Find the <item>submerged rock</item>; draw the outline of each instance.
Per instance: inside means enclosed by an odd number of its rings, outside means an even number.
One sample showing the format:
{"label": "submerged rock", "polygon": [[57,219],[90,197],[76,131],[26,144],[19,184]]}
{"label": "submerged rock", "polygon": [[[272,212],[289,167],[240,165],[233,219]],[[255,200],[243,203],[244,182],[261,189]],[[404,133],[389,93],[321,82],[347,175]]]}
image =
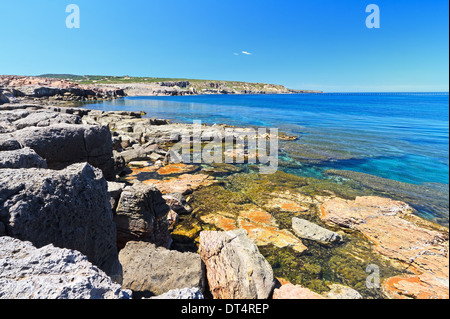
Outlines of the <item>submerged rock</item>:
{"label": "submerged rock", "polygon": [[205,288],[205,282],[204,267],[199,255],[194,253],[183,253],[155,246],[154,244],[142,242],[128,242],[125,248],[120,251],[119,258],[124,270],[123,288],[132,290],[139,296],[144,296],[149,297],[153,295],[160,295],[175,289],[182,289],[186,287],[198,288],[202,293]]}
{"label": "submerged rock", "polygon": [[57,248],[52,245],[48,245],[38,249],[29,242],[25,242],[5,236],[0,238],[0,299],[131,299],[130,293],[121,289],[120,285],[115,283],[102,271],[90,263],[87,258],[77,251]]}
{"label": "submerged rock", "polygon": [[323,244],[330,244],[342,241],[342,237],[338,234],[317,225],[306,220],[294,217],[292,220],[292,227],[295,234],[301,238],[313,240]]}
{"label": "submerged rock", "polygon": [[238,231],[218,232],[203,231],[200,235],[200,241],[199,252],[202,259],[206,266],[208,282],[210,290],[215,299],[268,299],[272,293],[275,286],[272,268],[260,253],[256,245],[253,244],[243,229]]}

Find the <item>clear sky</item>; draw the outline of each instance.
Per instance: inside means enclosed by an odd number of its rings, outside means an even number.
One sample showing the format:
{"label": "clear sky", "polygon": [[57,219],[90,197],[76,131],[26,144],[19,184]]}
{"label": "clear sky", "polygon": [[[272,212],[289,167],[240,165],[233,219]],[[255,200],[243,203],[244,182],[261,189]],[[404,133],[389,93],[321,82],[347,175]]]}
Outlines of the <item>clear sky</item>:
{"label": "clear sky", "polygon": [[[348,91],[449,91],[449,4],[447,0],[198,0],[0,0],[0,74],[36,75],[50,73],[145,76],[229,80],[282,84],[294,89],[317,89],[329,92]],[[381,29],[366,28],[366,6],[373,3],[380,7]],[[70,4],[77,4],[80,9],[80,29],[66,28],[66,7]]]}

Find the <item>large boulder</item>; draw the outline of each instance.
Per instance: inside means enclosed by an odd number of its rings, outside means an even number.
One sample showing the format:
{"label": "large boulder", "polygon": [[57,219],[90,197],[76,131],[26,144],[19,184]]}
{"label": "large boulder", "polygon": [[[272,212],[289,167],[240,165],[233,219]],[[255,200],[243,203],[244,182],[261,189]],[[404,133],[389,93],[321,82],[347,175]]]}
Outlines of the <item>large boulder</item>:
{"label": "large boulder", "polygon": [[25,242],[9,237],[0,237],[0,299],[130,299],[130,294],[126,291],[121,289],[120,285],[115,283],[102,271],[90,263],[86,257],[77,251],[57,248],[52,245],[48,245],[38,249],[29,242]]}
{"label": "large boulder", "polygon": [[47,168],[47,164],[45,160],[38,155],[35,151],[29,148],[25,148],[16,150],[8,151],[0,151],[0,169],[5,168]]}
{"label": "large boulder", "polygon": [[114,219],[117,226],[117,241],[119,249],[123,248],[128,241],[145,241],[150,242],[162,247],[169,248],[172,242],[168,227],[167,215],[169,214],[170,208],[163,198],[161,193],[157,188],[137,183],[132,186],[129,186],[123,189],[118,202]]}
{"label": "large boulder", "polygon": [[49,168],[56,169],[60,169],[74,163],[87,162],[93,166],[101,169],[106,179],[112,181],[115,177],[114,164],[112,152],[112,145],[111,134],[108,127],[102,126],[79,125],[73,124],[56,124],[51,126],[41,127],[28,127],[17,131],[13,133],[14,138],[22,145],[33,149],[38,154],[46,160]]}
{"label": "large boulder", "polygon": [[197,288],[203,293],[205,286],[204,266],[198,254],[188,252],[184,253],[155,246],[154,244],[143,242],[129,242],[124,249],[120,251],[119,258],[123,268],[124,274],[122,287],[125,289],[130,289],[138,296],[149,297],[155,295],[160,295],[175,289],[182,289],[186,287]]}
{"label": "large boulder", "polygon": [[275,286],[275,283],[271,266],[260,253],[257,247],[249,238],[245,230],[237,230],[226,232],[218,232],[204,231],[200,233],[200,241],[199,252],[202,259],[206,266],[208,283],[211,293],[215,299],[266,299],[270,297]]}
{"label": "large boulder", "polygon": [[120,281],[121,271],[116,244],[116,231],[107,191],[107,184],[100,170],[94,168],[88,164],[79,163],[60,171],[41,169],[0,169],[0,220],[6,227],[6,232],[8,236],[31,242],[38,248],[49,244],[53,244],[58,247],[77,250],[86,255],[90,262],[97,266],[116,279]]}

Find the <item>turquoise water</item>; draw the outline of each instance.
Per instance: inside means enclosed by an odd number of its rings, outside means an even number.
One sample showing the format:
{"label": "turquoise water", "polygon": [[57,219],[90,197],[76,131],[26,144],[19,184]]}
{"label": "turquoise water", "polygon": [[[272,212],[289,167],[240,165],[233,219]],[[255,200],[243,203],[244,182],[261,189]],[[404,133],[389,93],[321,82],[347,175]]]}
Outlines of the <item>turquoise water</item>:
{"label": "turquoise water", "polygon": [[[289,167],[284,169],[297,175],[321,175],[321,172],[329,168],[355,171],[411,184],[438,183],[449,184],[449,93],[435,94],[413,94],[324,94],[302,95],[215,95],[168,97],[134,97],[88,105],[91,109],[146,111],[148,117],[162,118],[191,123],[196,119],[208,124],[223,123],[239,126],[273,127],[287,133],[301,137],[297,142],[284,143],[288,153]],[[320,158],[312,162],[308,159],[310,154],[312,158]],[[296,157],[297,150],[304,154]]]}

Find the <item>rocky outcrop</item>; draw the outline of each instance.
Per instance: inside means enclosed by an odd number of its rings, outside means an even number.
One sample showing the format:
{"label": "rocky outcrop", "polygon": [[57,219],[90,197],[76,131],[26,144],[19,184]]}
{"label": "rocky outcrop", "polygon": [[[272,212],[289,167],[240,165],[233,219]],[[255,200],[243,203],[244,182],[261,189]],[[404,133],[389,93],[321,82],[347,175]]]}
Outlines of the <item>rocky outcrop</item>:
{"label": "rocky outcrop", "polygon": [[54,169],[60,169],[74,163],[87,162],[97,168],[101,169],[106,179],[111,180],[115,179],[114,163],[112,152],[112,143],[110,131],[107,127],[85,125],[63,124],[57,124],[44,127],[28,127],[17,131],[12,134],[17,141],[22,145],[32,149],[43,158],[47,161],[48,167]]}
{"label": "rocky outcrop", "polygon": [[167,216],[170,212],[170,208],[164,200],[160,191],[154,187],[141,184],[134,184],[123,189],[120,196],[117,206],[114,219],[117,226],[117,242],[119,249],[125,247],[126,243],[130,241],[145,241],[150,242],[162,247],[169,248],[172,242],[168,228]]}
{"label": "rocky outcrop", "polygon": [[0,169],[5,168],[47,168],[47,164],[45,160],[38,155],[35,151],[29,148],[25,148],[16,150],[8,151],[0,151]]}
{"label": "rocky outcrop", "polygon": [[97,266],[116,279],[120,280],[121,270],[116,245],[116,231],[110,206],[106,182],[100,170],[95,169],[88,164],[75,164],[60,171],[41,169],[0,169],[0,220],[6,227],[6,232],[8,236],[31,242],[38,248],[51,244],[59,247],[77,250],[86,255],[90,262]]}
{"label": "rocky outcrop", "polygon": [[207,276],[209,287],[212,294],[215,299],[266,299],[270,297],[275,286],[272,268],[260,253],[256,245],[248,238],[247,233],[243,230],[223,232],[215,232],[205,231],[201,232],[200,237],[199,253],[206,266]]}
{"label": "rocky outcrop", "polygon": [[102,271],[90,263],[87,258],[77,251],[57,248],[52,245],[48,245],[38,249],[29,242],[25,242],[9,237],[0,237],[0,299],[131,299],[130,293],[121,289],[120,285],[115,283]]}
{"label": "rocky outcrop", "polygon": [[0,92],[0,104],[27,100],[44,99],[54,101],[80,101],[106,99],[119,98],[125,96],[125,92],[121,89],[117,88],[100,88],[96,86],[82,85],[66,80],[38,77],[14,76],[2,75],[0,78],[0,87],[4,87]]}
{"label": "rocky outcrop", "polygon": [[175,289],[182,289],[186,287],[196,288],[203,292],[205,288],[204,267],[199,255],[194,253],[183,253],[166,249],[161,247],[157,247],[153,244],[144,242],[129,242],[124,249],[120,251],[119,258],[124,270],[123,285],[123,289],[130,289],[139,297],[149,297],[153,295],[160,295]]}
{"label": "rocky outcrop", "polygon": [[375,248],[379,253],[404,266],[412,275],[392,278],[384,282],[384,290],[392,298],[424,298],[428,299],[441,298],[448,299],[449,293],[449,267],[448,244],[448,230],[444,231],[441,227],[421,219],[411,214],[412,210],[407,204],[389,199],[376,197],[359,197],[352,201],[335,198],[325,202],[321,207],[322,215],[321,217],[324,221],[355,230],[360,232],[375,244]]}
{"label": "rocky outcrop", "polygon": [[306,220],[294,217],[292,220],[292,227],[295,234],[301,238],[317,241],[318,242],[327,245],[342,241],[341,235],[326,229],[317,225]]}

